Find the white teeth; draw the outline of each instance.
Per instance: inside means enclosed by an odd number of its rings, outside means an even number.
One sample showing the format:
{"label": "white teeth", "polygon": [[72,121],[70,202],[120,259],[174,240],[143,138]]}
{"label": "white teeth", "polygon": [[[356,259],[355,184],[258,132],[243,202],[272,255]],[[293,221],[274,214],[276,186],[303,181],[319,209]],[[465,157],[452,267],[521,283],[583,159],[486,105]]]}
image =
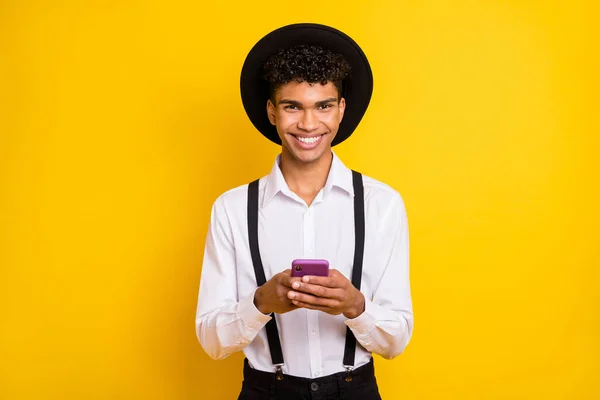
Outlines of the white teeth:
{"label": "white teeth", "polygon": [[302,143],[312,144],[316,143],[320,138],[320,136],[318,136],[316,137],[305,138],[301,137],[297,137],[299,141],[304,142]]}

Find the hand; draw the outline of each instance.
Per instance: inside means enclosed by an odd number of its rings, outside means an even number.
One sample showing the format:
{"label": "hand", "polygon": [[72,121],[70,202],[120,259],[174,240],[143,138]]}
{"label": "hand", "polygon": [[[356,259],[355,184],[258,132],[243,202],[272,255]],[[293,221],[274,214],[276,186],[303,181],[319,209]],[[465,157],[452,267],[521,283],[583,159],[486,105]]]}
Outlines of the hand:
{"label": "hand", "polygon": [[276,313],[281,314],[297,309],[298,307],[292,303],[287,294],[292,287],[292,283],[299,281],[299,278],[295,278],[291,277],[291,270],[289,269],[275,275],[268,281],[255,291],[254,302],[255,305],[260,312],[264,314]]}
{"label": "hand", "polygon": [[292,281],[291,286],[294,290],[287,293],[289,299],[291,299],[293,304],[299,307],[322,311],[334,315],[342,314],[347,318],[352,319],[357,317],[364,312],[365,306],[365,300],[363,294],[357,289],[352,284],[343,274],[332,268],[328,277],[312,276],[305,276],[299,281]]}

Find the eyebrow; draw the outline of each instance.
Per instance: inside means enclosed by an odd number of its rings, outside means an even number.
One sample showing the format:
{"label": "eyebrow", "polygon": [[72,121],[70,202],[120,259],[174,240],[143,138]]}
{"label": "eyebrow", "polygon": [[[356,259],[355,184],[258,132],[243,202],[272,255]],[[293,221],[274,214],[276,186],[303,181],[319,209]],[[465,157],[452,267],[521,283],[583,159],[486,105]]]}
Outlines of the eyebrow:
{"label": "eyebrow", "polygon": [[302,104],[298,101],[286,99],[283,99],[279,101],[279,104],[287,104],[292,105],[299,106]]}
{"label": "eyebrow", "polygon": [[[285,104],[297,106],[301,106],[302,105],[299,101],[288,99],[281,99],[278,104]],[[334,102],[338,101],[335,97],[331,97],[317,102],[314,104],[318,106]]]}

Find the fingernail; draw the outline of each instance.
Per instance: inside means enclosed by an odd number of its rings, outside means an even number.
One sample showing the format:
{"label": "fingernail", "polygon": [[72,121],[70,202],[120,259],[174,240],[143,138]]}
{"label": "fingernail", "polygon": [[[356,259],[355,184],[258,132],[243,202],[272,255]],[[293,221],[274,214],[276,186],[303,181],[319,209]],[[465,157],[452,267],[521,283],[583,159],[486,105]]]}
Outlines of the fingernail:
{"label": "fingernail", "polygon": [[301,285],[297,282],[294,282],[292,285],[293,288],[298,289],[300,286]]}
{"label": "fingernail", "polygon": [[295,293],[291,292],[289,292],[288,295],[289,298],[292,299],[295,297]]}
{"label": "fingernail", "polygon": [[305,276],[301,279],[305,282],[309,282],[309,277],[307,276]]}

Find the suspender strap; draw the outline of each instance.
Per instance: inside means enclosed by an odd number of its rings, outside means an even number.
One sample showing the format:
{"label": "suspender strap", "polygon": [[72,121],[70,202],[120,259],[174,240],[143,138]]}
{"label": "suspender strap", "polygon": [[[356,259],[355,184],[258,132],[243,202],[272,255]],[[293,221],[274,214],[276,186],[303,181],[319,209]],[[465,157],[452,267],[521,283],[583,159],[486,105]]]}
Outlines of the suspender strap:
{"label": "suspender strap", "polygon": [[[258,211],[259,189],[259,181],[255,180],[248,185],[248,208],[247,212],[248,218],[248,230],[250,250],[257,284],[260,288],[266,281],[264,270],[260,256],[258,240]],[[265,326],[271,355],[272,363],[279,367],[284,364],[283,356],[276,322],[274,313],[271,320]]]}
{"label": "suspender strap", "polygon": [[[356,171],[352,171],[353,178],[354,198],[354,214],[355,236],[355,249],[352,276],[352,285],[360,291],[364,251],[365,233],[364,191],[362,175]],[[343,365],[347,368],[354,366],[356,345],[356,339],[352,331],[347,327]]]}

